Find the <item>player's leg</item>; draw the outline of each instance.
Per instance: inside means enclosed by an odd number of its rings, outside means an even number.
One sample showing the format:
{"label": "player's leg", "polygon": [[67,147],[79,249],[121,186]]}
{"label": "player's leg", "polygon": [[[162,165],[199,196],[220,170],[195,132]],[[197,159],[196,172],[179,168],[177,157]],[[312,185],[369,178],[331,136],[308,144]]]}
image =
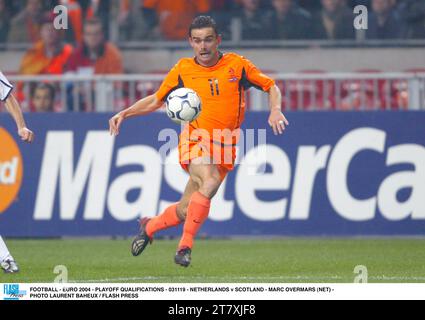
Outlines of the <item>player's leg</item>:
{"label": "player's leg", "polygon": [[159,231],[178,225],[185,219],[187,207],[191,196],[198,189],[198,185],[191,179],[189,179],[182,197],[178,203],[175,203],[165,209],[164,212],[157,216],[152,218],[143,218],[140,222],[140,230],[138,235],[134,239],[131,246],[131,251],[134,256],[138,256],[146,248],[147,244],[152,242],[154,234]]}
{"label": "player's leg", "polygon": [[184,192],[177,206],[177,214],[179,218],[182,222],[185,221],[187,213],[187,209],[191,198],[194,192],[198,191],[199,187],[198,183],[197,183],[191,178],[190,177],[188,184],[187,184]]}
{"label": "player's leg", "polygon": [[152,238],[155,233],[159,231],[179,224],[185,220],[187,208],[192,194],[198,190],[199,186],[190,178],[187,184],[184,192],[182,196],[180,201],[170,206],[161,214],[155,217],[150,219],[146,226],[146,230],[148,237]]}
{"label": "player's leg", "polygon": [[19,271],[19,269],[16,263],[10,253],[8,249],[1,236],[0,237],[0,265],[4,272],[9,273],[15,273]]}
{"label": "player's leg", "polygon": [[6,245],[1,236],[0,237],[0,263],[8,258],[12,258],[11,257],[10,253]]}
{"label": "player's leg", "polygon": [[205,164],[205,160],[198,158],[192,161],[189,167],[189,171],[191,178],[199,185],[199,189],[191,195],[187,210],[187,215],[184,226],[183,235],[180,241],[178,249],[175,258],[175,262],[180,265],[187,267],[190,263],[191,259],[191,252],[193,245],[193,241],[202,225],[207,218],[209,213],[211,200],[219,188],[223,179],[217,166],[212,164]]}

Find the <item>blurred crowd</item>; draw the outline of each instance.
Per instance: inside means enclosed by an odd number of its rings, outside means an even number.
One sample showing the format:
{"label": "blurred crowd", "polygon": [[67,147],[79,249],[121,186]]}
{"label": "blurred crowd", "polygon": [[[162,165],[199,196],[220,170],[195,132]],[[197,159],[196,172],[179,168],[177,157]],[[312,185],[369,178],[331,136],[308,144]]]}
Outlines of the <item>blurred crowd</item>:
{"label": "blurred crowd", "polygon": [[[24,54],[21,60],[19,69],[17,73],[21,75],[63,75],[72,74],[85,76],[115,74],[123,74],[124,70],[121,53],[117,46],[108,40],[102,13],[98,14],[90,9],[82,20],[75,20],[82,25],[77,25],[73,19],[80,16],[69,15],[70,24],[74,27],[69,30],[62,30],[55,27],[55,20],[57,15],[44,7],[44,3],[40,0],[27,0],[23,11],[19,11],[12,19],[7,41],[26,42],[32,43],[30,47]],[[27,109],[37,111],[53,111],[58,108],[58,104],[63,100],[63,90],[58,82],[52,83],[18,82],[16,86],[16,95],[18,99]],[[78,86],[72,82],[68,82],[65,89],[66,106],[62,105],[58,109],[75,109],[88,111],[92,109],[91,105],[97,88],[89,82],[84,83],[84,86]],[[80,4],[67,1],[60,1],[67,5],[76,4],[74,8],[81,9]],[[0,3],[6,4],[4,0],[0,0]],[[62,94],[61,100],[58,94]],[[72,34],[67,36],[68,31]]]}
{"label": "blurred crowd", "polygon": [[[29,43],[31,47],[24,55],[19,68],[19,75],[58,75],[70,73],[88,76],[98,74],[124,74],[122,56],[114,41],[179,40],[186,40],[188,26],[195,15],[208,14],[214,17],[225,40],[234,39],[235,25],[239,25],[239,40],[264,40],[283,39],[294,40],[317,39],[356,39],[356,33],[353,27],[354,6],[361,4],[369,8],[368,28],[364,35],[366,39],[425,39],[425,0],[195,0],[12,0],[0,0],[0,44]],[[18,97],[21,102],[30,100],[30,107],[39,111],[49,111],[54,109],[55,94],[62,90],[53,84],[32,85],[29,89],[18,83]],[[85,90],[70,83],[66,90],[67,109],[88,110],[92,108],[83,102],[94,100],[80,96],[95,96],[96,88]],[[59,30],[54,27],[55,14],[51,10],[58,5],[64,5],[68,10],[68,30]]]}
{"label": "blurred crowd", "polygon": [[232,39],[234,20],[240,20],[241,40],[288,39],[352,39],[356,36],[353,27],[353,6],[360,4],[366,5],[370,10],[369,25],[366,34],[367,39],[396,39],[403,38],[410,39],[425,38],[425,0],[419,0],[121,0],[0,0],[0,43],[35,42],[41,38],[41,26],[45,12],[57,5],[63,5],[68,7],[70,26],[63,36],[66,41],[73,44],[82,43],[84,21],[96,17],[101,20],[106,38],[110,37],[111,30],[117,30],[114,40],[126,41],[161,40],[181,40],[186,38],[188,25],[194,16],[201,14],[211,14],[218,23],[224,39]]}

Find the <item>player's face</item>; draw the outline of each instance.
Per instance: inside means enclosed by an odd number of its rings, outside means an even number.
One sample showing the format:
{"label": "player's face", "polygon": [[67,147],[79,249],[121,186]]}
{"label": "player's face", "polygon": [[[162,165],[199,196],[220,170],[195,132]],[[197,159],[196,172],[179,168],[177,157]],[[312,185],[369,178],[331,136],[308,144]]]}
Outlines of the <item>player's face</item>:
{"label": "player's face", "polygon": [[211,66],[218,62],[218,47],[221,41],[220,36],[217,36],[213,28],[209,27],[207,28],[197,29],[193,29],[189,41],[193,49],[198,63],[204,66]]}

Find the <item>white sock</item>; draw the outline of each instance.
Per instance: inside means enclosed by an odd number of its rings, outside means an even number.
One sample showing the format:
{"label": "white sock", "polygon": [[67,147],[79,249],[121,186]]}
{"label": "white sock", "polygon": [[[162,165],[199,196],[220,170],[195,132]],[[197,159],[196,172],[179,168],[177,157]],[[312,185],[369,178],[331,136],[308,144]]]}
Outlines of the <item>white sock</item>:
{"label": "white sock", "polygon": [[11,258],[13,261],[13,257],[11,256],[9,251],[1,236],[0,237],[0,262],[4,261],[7,258]]}

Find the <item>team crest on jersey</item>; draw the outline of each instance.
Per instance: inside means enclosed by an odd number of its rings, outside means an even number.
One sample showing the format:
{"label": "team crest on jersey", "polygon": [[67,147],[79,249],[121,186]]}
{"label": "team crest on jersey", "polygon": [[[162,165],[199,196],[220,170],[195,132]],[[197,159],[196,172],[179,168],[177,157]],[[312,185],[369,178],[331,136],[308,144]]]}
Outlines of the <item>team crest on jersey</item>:
{"label": "team crest on jersey", "polygon": [[235,74],[235,72],[233,68],[230,68],[228,72],[229,74],[229,82],[235,82],[239,81],[239,79]]}

